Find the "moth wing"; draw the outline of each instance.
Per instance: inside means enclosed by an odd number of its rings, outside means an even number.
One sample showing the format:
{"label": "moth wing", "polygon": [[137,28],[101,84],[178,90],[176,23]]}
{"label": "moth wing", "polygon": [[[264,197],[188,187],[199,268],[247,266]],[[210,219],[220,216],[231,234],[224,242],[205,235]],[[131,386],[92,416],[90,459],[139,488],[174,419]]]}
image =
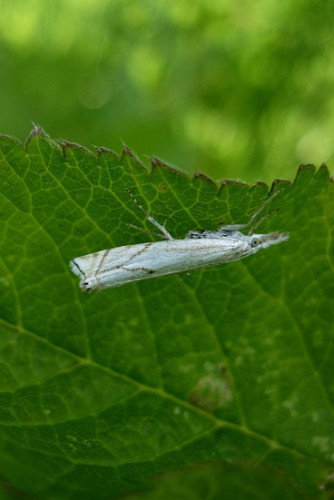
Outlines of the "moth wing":
{"label": "moth wing", "polygon": [[108,249],[79,257],[72,260],[69,265],[73,273],[83,279],[95,276],[103,269],[107,269],[110,267],[121,267],[126,262],[132,259],[137,254],[141,247],[145,248],[148,244],[140,244],[138,245],[130,245]]}

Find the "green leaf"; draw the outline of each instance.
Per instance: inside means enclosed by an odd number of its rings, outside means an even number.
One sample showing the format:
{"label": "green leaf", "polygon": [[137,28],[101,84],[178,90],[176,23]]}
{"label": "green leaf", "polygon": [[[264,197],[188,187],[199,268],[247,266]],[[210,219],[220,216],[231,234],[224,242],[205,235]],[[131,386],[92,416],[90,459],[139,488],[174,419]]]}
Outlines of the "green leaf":
{"label": "green leaf", "polygon": [[127,190],[176,237],[181,238],[191,229],[215,228],[224,223],[245,223],[266,198],[268,186],[225,182],[220,185],[201,175],[191,178],[153,158],[151,172],[124,146],[121,156],[99,147],[97,156],[75,144],[52,141],[36,126],[25,147],[9,136],[0,138],[0,449],[0,475],[6,484],[25,494],[51,499],[113,498],[157,485],[163,491],[166,480],[159,474],[173,474],[173,490],[191,492],[197,464],[208,464],[199,474],[219,495],[236,496],[242,490],[236,477],[253,478],[254,498],[282,498],[289,491],[290,498],[322,498],[331,481],[325,479],[334,465],[333,384],[334,327],[334,205],[333,186],[326,167],[301,166],[294,183],[278,182],[281,192],[267,209],[275,211],[263,224],[263,232],[275,230],[290,231],[290,240],[238,262],[185,274],[152,279],[89,295],[82,293],[67,264],[72,258],[107,248],[155,239],[128,225],[152,229],[130,197]]}

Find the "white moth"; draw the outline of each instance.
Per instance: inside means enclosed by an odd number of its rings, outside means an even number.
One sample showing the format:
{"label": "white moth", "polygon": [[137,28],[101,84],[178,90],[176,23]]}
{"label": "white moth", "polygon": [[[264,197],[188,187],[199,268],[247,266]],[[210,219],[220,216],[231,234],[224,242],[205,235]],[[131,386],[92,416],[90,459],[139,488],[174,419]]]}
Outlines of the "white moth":
{"label": "white moth", "polygon": [[265,202],[246,224],[227,225],[220,228],[216,231],[192,231],[187,234],[184,239],[174,239],[165,228],[139,206],[145,213],[148,220],[160,230],[165,240],[125,246],[100,251],[73,259],[70,263],[71,270],[81,278],[80,285],[82,290],[88,292],[101,289],[120,286],[130,282],[212,266],[239,260],[271,246],[282,242],[288,239],[287,233],[252,234],[246,235],[239,231],[250,226],[264,207],[280,191],[278,191]]}

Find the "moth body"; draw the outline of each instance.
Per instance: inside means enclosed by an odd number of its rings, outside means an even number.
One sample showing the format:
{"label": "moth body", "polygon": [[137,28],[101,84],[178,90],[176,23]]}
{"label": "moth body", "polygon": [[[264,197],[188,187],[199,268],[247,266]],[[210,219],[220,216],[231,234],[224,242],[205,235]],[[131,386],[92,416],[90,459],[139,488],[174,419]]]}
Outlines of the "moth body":
{"label": "moth body", "polygon": [[275,233],[246,235],[232,228],[240,226],[225,226],[216,231],[192,231],[183,239],[172,239],[167,231],[164,232],[170,239],[164,241],[150,242],[113,248],[75,258],[69,263],[73,272],[81,278],[80,287],[86,292],[111,287],[115,287],[132,282],[196,269],[209,267],[242,259],[270,246],[289,239],[286,233]]}

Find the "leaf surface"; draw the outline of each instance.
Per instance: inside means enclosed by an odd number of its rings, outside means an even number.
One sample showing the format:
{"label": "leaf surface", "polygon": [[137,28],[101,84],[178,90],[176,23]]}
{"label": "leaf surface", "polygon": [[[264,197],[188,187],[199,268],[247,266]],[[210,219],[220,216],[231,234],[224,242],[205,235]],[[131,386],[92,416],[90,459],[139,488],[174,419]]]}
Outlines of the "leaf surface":
{"label": "leaf surface", "polygon": [[[103,249],[157,239],[129,226],[152,229],[128,194],[129,189],[141,205],[179,239],[193,229],[214,229],[225,223],[245,223],[266,198],[269,189],[263,184],[252,186],[234,182],[216,183],[202,175],[191,178],[153,158],[151,170],[147,169],[126,146],[120,156],[101,147],[96,155],[67,141],[55,142],[36,127],[25,146],[6,136],[0,138],[0,474],[6,484],[26,494],[53,499],[111,498],[149,488],[157,474],[176,473],[174,483],[180,491],[193,481],[187,467],[207,464],[200,474],[222,494],[223,483],[238,488],[238,478],[253,474],[254,488],[259,494],[265,483],[272,498],[288,494],[293,498],[321,498],[330,482],[326,478],[334,464],[333,381],[334,329],[334,192],[326,167],[300,167],[294,183],[278,182],[281,193],[272,201],[273,214],[265,220],[260,232],[289,231],[291,240],[241,261],[187,274],[156,278],[89,295],[82,293],[67,264],[72,258]],[[274,478],[273,483],[261,480],[268,474]]]}

